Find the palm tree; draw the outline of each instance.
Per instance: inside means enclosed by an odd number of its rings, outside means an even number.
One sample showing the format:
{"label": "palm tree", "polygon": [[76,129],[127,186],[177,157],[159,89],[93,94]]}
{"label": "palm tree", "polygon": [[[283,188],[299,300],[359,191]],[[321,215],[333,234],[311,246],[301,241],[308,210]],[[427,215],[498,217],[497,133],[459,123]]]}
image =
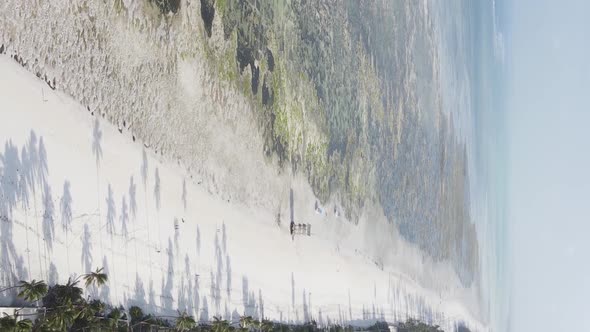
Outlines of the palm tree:
{"label": "palm tree", "polygon": [[107,322],[109,327],[112,331],[116,331],[119,325],[119,321],[122,320],[123,316],[120,309],[116,308],[112,309],[108,316],[108,320]]}
{"label": "palm tree", "polygon": [[15,331],[18,332],[28,332],[32,331],[33,326],[33,322],[29,319],[24,319],[17,322],[16,325]]}
{"label": "palm tree", "polygon": [[[38,328],[34,330],[47,331],[65,331],[69,329],[74,325],[84,309],[86,302],[82,297],[83,292],[81,288],[77,286],[77,281],[73,281],[70,278],[65,285],[55,285],[49,288],[48,293],[43,298],[43,303],[46,308],[46,315]],[[81,322],[92,322],[93,318],[86,318]]]}
{"label": "palm tree", "polygon": [[16,327],[17,322],[16,321],[16,317],[11,316],[5,313],[4,312],[4,316],[0,319],[0,330],[3,331],[14,331]]}
{"label": "palm tree", "polygon": [[103,285],[108,281],[108,277],[107,274],[102,272],[104,268],[97,268],[95,272],[91,272],[83,275],[82,276],[85,281],[85,286],[88,287],[93,284],[94,284],[99,287]]}
{"label": "palm tree", "polygon": [[37,301],[47,294],[48,288],[47,284],[43,281],[37,281],[33,279],[31,282],[21,281],[20,282],[18,287],[21,289],[17,296],[27,301],[31,302],[35,302]]}
{"label": "palm tree", "polygon": [[260,330],[263,332],[269,332],[273,330],[274,323],[269,320],[265,319],[263,319],[260,323]]}
{"label": "palm tree", "polygon": [[[19,288],[20,292],[16,295],[28,302],[36,302],[47,294],[48,288],[46,282],[33,280],[30,282],[23,281],[21,280],[18,285],[2,290],[5,291],[12,288]],[[1,319],[0,326],[0,331],[10,331],[10,330],[19,332],[30,331],[32,330],[32,321],[28,319],[21,320],[17,322],[17,317],[18,313],[15,313],[14,317],[6,316]],[[13,322],[14,326],[10,327]]]}
{"label": "palm tree", "polygon": [[241,316],[240,319],[240,324],[241,328],[248,330],[253,326],[254,322],[252,316]]}
{"label": "palm tree", "polygon": [[186,311],[181,313],[179,312],[179,316],[176,321],[176,326],[175,326],[177,331],[187,331],[193,329],[196,325],[195,319],[191,316],[186,313]]}
{"label": "palm tree", "polygon": [[72,325],[76,318],[76,312],[71,303],[66,305],[57,307],[52,310],[46,317],[44,324],[47,327],[54,330],[63,331],[67,330]]}
{"label": "palm tree", "polygon": [[76,319],[79,319],[90,322],[97,322],[97,315],[101,314],[105,309],[105,304],[99,300],[94,300],[89,302],[85,302],[77,308],[79,309],[76,315]]}
{"label": "palm tree", "polygon": [[0,318],[0,331],[28,332],[32,331],[33,324],[31,320],[29,319],[17,320],[18,315],[12,316],[4,313],[4,317]]}
{"label": "palm tree", "polygon": [[222,320],[221,317],[215,316],[214,315],[214,320],[212,326],[212,330],[215,332],[226,332],[230,331],[230,326],[227,320]]}
{"label": "palm tree", "polygon": [[435,332],[442,332],[442,329],[437,325],[432,326],[415,319],[411,318],[405,322],[401,322],[396,325],[397,331],[414,331]]}
{"label": "palm tree", "polygon": [[43,305],[49,309],[52,309],[61,306],[68,305],[76,305],[81,304],[83,300],[82,296],[83,292],[81,288],[77,286],[78,281],[73,281],[69,278],[68,281],[65,285],[61,285],[57,284],[49,288],[47,294],[43,298]]}
{"label": "palm tree", "polygon": [[144,317],[144,314],[141,308],[137,306],[131,306],[133,307],[129,308],[129,313],[131,320],[131,324],[135,325],[134,324],[141,321]]}
{"label": "palm tree", "polygon": [[8,287],[1,290],[0,289],[0,293],[13,289],[19,288],[20,290],[17,296],[22,298],[27,301],[32,302],[36,301],[43,297],[47,292],[48,288],[46,283],[42,280],[38,281],[33,279],[31,282],[28,282],[21,280],[17,285]]}

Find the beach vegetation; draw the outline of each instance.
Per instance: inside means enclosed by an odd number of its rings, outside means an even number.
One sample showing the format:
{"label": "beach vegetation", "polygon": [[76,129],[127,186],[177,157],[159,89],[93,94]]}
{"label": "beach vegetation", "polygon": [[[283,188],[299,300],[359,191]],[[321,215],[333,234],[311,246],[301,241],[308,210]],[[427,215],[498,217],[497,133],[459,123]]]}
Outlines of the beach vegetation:
{"label": "beach vegetation", "polygon": [[[227,332],[317,332],[388,331],[390,323],[378,322],[366,328],[333,324],[319,327],[315,320],[300,324],[288,324],[272,321],[265,318],[257,319],[245,314],[235,321],[229,321],[219,316],[214,316],[212,321],[196,321],[194,317],[185,311],[178,310],[176,315],[160,316],[152,314],[145,314],[140,306],[131,306],[128,310],[121,306],[115,307],[94,297],[97,288],[104,286],[108,281],[108,277],[100,267],[93,272],[81,275],[74,279],[69,279],[66,284],[57,284],[48,287],[44,281],[33,280],[29,282],[21,281],[17,285],[1,289],[0,293],[19,288],[18,297],[28,302],[38,302],[41,298],[41,305],[31,306],[37,310],[36,319],[24,317],[17,310],[14,315],[5,315],[0,318],[0,331],[15,332],[50,331],[99,331],[122,332],[166,331]],[[406,332],[441,332],[440,328],[413,319],[396,324],[397,331]],[[85,291],[79,285],[79,280],[83,280],[88,295],[85,299],[83,295]]]}

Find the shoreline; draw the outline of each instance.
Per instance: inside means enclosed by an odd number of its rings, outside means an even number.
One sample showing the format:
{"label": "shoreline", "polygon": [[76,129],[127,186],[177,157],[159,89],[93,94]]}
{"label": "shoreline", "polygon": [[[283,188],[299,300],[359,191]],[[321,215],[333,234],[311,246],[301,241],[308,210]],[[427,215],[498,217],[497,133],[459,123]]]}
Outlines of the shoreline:
{"label": "shoreline", "polygon": [[[83,251],[84,224],[90,226],[92,267],[107,261],[111,271],[116,271],[111,283],[113,302],[128,303],[143,300],[157,309],[172,310],[168,298],[188,300],[186,293],[180,298],[184,284],[186,290],[198,288],[199,303],[192,302],[193,310],[199,308],[201,314],[206,302],[209,311],[225,314],[225,305],[231,310],[251,308],[250,303],[265,315],[287,321],[296,321],[304,316],[306,305],[315,316],[321,312],[332,319],[340,319],[350,295],[344,289],[361,285],[350,293],[356,304],[348,309],[350,318],[361,317],[374,306],[385,315],[396,312],[401,316],[403,311],[419,313],[417,308],[400,310],[404,304],[426,302],[434,308],[445,309],[447,318],[465,315],[466,324],[485,330],[457,301],[451,300],[436,305],[436,295],[400,277],[404,281],[390,293],[391,272],[403,276],[401,271],[382,271],[371,262],[350,253],[336,253],[334,247],[349,241],[362,248],[375,230],[360,221],[358,226],[341,220],[322,220],[314,217],[312,192],[304,180],[295,178],[293,185],[298,191],[295,204],[309,207],[296,210],[300,218],[312,221],[314,233],[327,235],[290,240],[287,223],[276,226],[273,211],[231,202],[188,180],[185,170],[150,151],[146,151],[149,168],[145,189],[141,177],[142,143],[132,141],[128,132],[119,133],[116,127],[90,116],[84,108],[63,94],[51,91],[6,56],[0,56],[0,64],[7,78],[1,88],[12,108],[2,115],[11,118],[2,129],[2,142],[7,143],[10,139],[19,152],[26,145],[31,129],[44,139],[48,169],[47,180],[53,196],[54,227],[52,248],[45,255],[46,244],[39,247],[39,259],[32,262],[29,274],[47,277],[52,263],[57,271],[67,271],[69,266],[86,263],[79,255]],[[137,214],[134,219],[129,215],[128,232],[134,234],[134,240],[121,235],[122,196],[130,203],[129,187],[130,175],[135,179]],[[72,228],[64,233],[58,232],[63,183],[70,181],[73,213]],[[36,190],[37,206],[24,210],[15,207],[12,219],[28,223],[44,214],[42,191]],[[109,186],[113,191],[115,233],[111,234],[94,225],[98,222],[97,211],[105,227],[109,214]],[[93,133],[97,124],[101,136],[101,153],[98,179],[92,148]],[[398,248],[398,255],[391,258],[393,262],[403,263],[403,256],[421,254],[400,240],[394,248]],[[35,226],[13,227],[12,234],[19,238],[34,238]],[[160,203],[155,202],[155,169],[161,181]],[[136,269],[128,258],[130,247],[137,247]],[[25,259],[23,243],[14,243],[17,257]],[[183,180],[186,185],[187,210],[182,206]],[[420,272],[421,259],[406,263]],[[151,244],[141,240],[150,228]],[[197,270],[200,277],[198,282],[193,278]],[[38,226],[43,229],[43,220],[37,220]],[[68,276],[59,272],[59,281]],[[272,256],[274,250],[282,254],[278,257]],[[225,236],[229,240],[222,251]],[[180,228],[174,228],[175,218]],[[52,262],[48,257],[61,259]],[[30,248],[37,245],[29,241]],[[161,274],[155,278],[144,277]]]}

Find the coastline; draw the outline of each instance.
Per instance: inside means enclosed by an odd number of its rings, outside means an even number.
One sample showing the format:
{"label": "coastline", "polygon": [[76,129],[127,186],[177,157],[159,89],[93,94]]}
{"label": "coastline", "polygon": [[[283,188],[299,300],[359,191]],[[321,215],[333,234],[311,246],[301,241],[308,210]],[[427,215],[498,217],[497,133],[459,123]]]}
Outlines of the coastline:
{"label": "coastline", "polygon": [[[122,133],[102,119],[98,120],[102,150],[98,180],[92,145],[97,118],[62,93],[53,92],[6,56],[1,56],[0,64],[7,77],[1,91],[6,94],[6,104],[12,106],[2,115],[10,118],[2,128],[2,143],[10,142],[20,150],[25,145],[31,130],[44,139],[48,169],[47,183],[53,191],[55,229],[59,228],[59,210],[64,180],[70,181],[75,220],[68,232],[54,231],[50,256],[42,253],[46,248],[41,244],[38,263],[33,259],[28,276],[48,279],[50,268],[36,269],[37,265],[54,265],[59,281],[67,279],[69,272],[83,270],[85,261],[78,256],[84,252],[84,225],[102,224],[108,215],[109,185],[113,192],[116,214],[120,218],[122,197],[130,199],[128,186],[132,175],[137,186],[137,217],[128,223],[129,233],[140,234],[150,225],[152,244],[146,243],[143,235],[131,240],[122,236],[119,222],[115,223],[115,235],[91,230],[92,267],[106,264],[113,275],[110,297],[113,303],[142,301],[158,310],[174,310],[170,306],[188,299],[182,285],[195,292],[194,274],[199,270],[199,314],[206,303],[211,314],[250,310],[252,301],[257,311],[276,320],[304,321],[307,306],[309,315],[318,316],[320,309],[325,319],[346,321],[345,304],[352,300],[356,303],[348,308],[349,320],[377,317],[381,311],[385,318],[427,315],[426,306],[445,315],[444,322],[448,326],[459,320],[478,330],[486,330],[463,305],[464,296],[457,287],[446,294],[427,290],[418,284],[411,272],[439,277],[447,274],[442,267],[429,269],[420,251],[400,239],[395,244],[397,256],[390,257],[391,266],[407,264],[404,271],[379,267],[351,249],[380,251],[379,246],[368,245],[368,240],[375,241],[380,228],[366,227],[375,224],[360,222],[356,225],[332,218],[322,219],[313,210],[314,197],[304,179],[294,177],[296,216],[311,222],[315,234],[308,238],[289,239],[287,223],[276,226],[274,211],[233,201],[221,192],[213,192],[190,180],[189,173],[169,159],[146,150],[149,167],[147,187],[143,187],[140,172],[143,148],[141,142],[133,142],[128,131]],[[15,224],[10,234],[16,238],[33,237],[35,227],[22,225],[43,214],[40,203],[36,208],[22,209],[17,207],[12,211]],[[156,208],[153,176],[156,169],[161,180],[160,209]],[[16,256],[9,259],[15,265],[27,251],[22,241],[14,241]],[[220,256],[217,246],[224,242],[220,232],[224,227],[228,241]],[[130,247],[137,247],[136,269],[129,259]],[[183,180],[186,184],[186,197],[190,198],[185,211],[182,200]],[[180,223],[181,230],[174,230],[174,219]],[[41,192],[37,190],[38,202],[42,201]],[[170,304],[167,299],[169,295],[176,299]],[[97,217],[97,195],[100,202]],[[168,254],[157,254],[155,248]],[[343,290],[354,286],[350,293]],[[157,276],[150,281],[148,275]]]}

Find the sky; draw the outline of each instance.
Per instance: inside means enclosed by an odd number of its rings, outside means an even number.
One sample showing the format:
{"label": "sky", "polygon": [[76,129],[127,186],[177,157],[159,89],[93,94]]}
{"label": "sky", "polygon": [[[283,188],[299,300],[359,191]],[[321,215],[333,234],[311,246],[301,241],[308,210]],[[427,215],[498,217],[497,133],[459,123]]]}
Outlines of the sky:
{"label": "sky", "polygon": [[508,131],[508,193],[510,236],[509,253],[512,271],[510,322],[512,331],[590,331],[590,63],[590,1],[578,0],[555,1],[551,0],[519,0],[513,2],[509,9],[511,17],[510,42],[506,50],[509,70]]}

